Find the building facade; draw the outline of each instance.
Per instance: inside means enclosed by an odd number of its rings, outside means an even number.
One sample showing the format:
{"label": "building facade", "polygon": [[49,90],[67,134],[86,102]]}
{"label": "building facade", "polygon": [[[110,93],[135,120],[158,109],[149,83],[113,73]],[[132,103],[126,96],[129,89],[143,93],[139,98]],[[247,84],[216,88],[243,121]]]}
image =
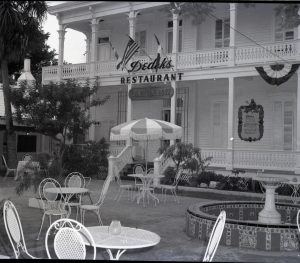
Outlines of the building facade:
{"label": "building facade", "polygon": [[[165,120],[182,126],[184,133],[182,141],[192,143],[201,148],[203,156],[213,156],[211,166],[227,169],[235,167],[246,169],[264,169],[300,173],[300,80],[299,71],[291,74],[289,79],[280,85],[272,85],[261,76],[255,67],[263,67],[266,73],[278,79],[285,74],[283,70],[290,70],[293,65],[298,65],[300,58],[300,27],[284,28],[280,27],[281,17],[276,15],[275,8],[280,4],[274,3],[256,3],[250,6],[242,3],[215,3],[213,12],[205,14],[202,23],[195,23],[192,16],[182,15],[167,2],[120,2],[68,2],[50,7],[48,12],[57,16],[59,27],[59,65],[43,68],[43,83],[71,78],[84,79],[97,79],[100,84],[98,96],[110,95],[110,100],[102,106],[91,109],[91,118],[99,123],[91,127],[87,136],[92,140],[98,140],[102,137],[109,139],[110,128],[122,122],[146,117]],[[65,31],[69,28],[82,32],[86,37],[86,63],[64,65],[64,39],[68,37]],[[124,69],[117,69],[117,60],[115,50],[121,58],[129,39],[127,35],[136,41],[140,47]],[[246,113],[242,112],[243,107],[251,105],[251,99],[264,110],[261,116],[256,112],[248,118]],[[158,156],[157,150],[161,142],[155,141],[150,144],[149,161]],[[158,41],[162,47],[161,62],[159,69],[150,67],[157,57]],[[142,153],[143,142],[133,142],[136,156]],[[125,145],[115,145],[116,155],[126,154]],[[128,154],[128,162],[133,154],[132,148]]]}

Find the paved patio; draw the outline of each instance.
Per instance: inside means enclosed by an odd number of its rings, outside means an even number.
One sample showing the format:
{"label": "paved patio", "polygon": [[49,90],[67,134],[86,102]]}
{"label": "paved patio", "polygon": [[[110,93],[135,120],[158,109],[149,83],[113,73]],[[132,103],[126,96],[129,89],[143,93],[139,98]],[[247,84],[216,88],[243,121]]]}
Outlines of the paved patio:
{"label": "paved patio", "polygon": [[[107,225],[114,219],[121,221],[122,225],[132,227],[136,227],[152,231],[160,235],[161,240],[158,245],[151,248],[127,251],[121,257],[122,260],[138,261],[202,261],[206,246],[204,241],[189,238],[185,233],[185,212],[187,207],[191,204],[209,201],[205,193],[196,194],[199,197],[184,196],[179,192],[180,204],[174,202],[172,196],[167,196],[167,201],[155,206],[152,201],[145,208],[127,199],[127,195],[124,195],[119,202],[114,200],[118,189],[117,183],[112,182],[110,186],[108,194],[102,209],[102,219],[104,224]],[[25,238],[28,250],[35,256],[42,258],[47,258],[44,243],[45,233],[49,225],[47,220],[44,227],[39,242],[36,238],[39,228],[42,214],[41,210],[28,207],[28,198],[36,194],[30,191],[25,192],[22,196],[18,196],[14,189],[16,184],[11,177],[4,181],[0,176],[0,200],[7,198],[13,201],[17,208],[22,222]],[[219,246],[213,261],[226,262],[268,262],[272,263],[279,262],[299,262],[298,252],[270,252]],[[12,256],[14,255],[5,230],[3,220],[1,220],[0,227],[0,254]],[[93,180],[89,187],[92,192],[92,199],[97,200],[103,181]],[[97,217],[93,214],[87,214],[85,222],[87,226],[97,225]],[[108,256],[104,249],[97,249],[97,259],[101,260],[108,259]]]}

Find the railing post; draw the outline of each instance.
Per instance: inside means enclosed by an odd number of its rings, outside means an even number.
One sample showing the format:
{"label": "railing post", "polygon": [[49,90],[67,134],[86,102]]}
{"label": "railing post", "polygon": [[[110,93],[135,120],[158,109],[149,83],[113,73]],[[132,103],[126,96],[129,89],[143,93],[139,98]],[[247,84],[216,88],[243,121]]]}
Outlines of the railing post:
{"label": "railing post", "polygon": [[[160,171],[161,161],[160,157],[156,157],[154,160],[154,174],[158,174],[156,175],[160,174]],[[157,186],[160,182],[160,178],[155,178],[153,181],[154,186]]]}
{"label": "railing post", "polygon": [[114,172],[113,171],[115,163],[116,157],[112,156],[109,156],[108,159],[108,176],[112,176],[110,177],[114,176]]}

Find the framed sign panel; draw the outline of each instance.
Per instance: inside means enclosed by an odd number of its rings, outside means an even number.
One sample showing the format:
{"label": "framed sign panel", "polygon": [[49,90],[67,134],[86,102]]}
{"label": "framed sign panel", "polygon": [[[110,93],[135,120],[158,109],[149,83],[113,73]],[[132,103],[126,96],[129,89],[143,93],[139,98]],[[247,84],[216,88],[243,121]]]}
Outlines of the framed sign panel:
{"label": "framed sign panel", "polygon": [[238,134],[240,139],[249,142],[256,141],[260,140],[263,136],[264,128],[263,124],[264,114],[263,108],[261,105],[257,105],[254,100],[255,99],[251,99],[251,101],[248,105],[244,105],[239,107],[238,118]]}

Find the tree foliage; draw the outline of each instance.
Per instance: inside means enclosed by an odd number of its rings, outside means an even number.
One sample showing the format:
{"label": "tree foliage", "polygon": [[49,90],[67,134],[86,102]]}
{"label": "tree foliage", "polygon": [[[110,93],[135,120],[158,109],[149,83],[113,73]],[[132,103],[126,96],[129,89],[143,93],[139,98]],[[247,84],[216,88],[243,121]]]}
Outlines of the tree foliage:
{"label": "tree foliage", "polygon": [[88,80],[83,84],[76,80],[71,79],[64,82],[56,83],[52,82],[46,85],[37,84],[29,87],[26,82],[21,82],[18,88],[13,90],[13,94],[12,103],[16,110],[15,116],[18,122],[22,123],[29,126],[34,126],[36,131],[40,133],[51,137],[55,139],[59,133],[62,137],[64,144],[67,140],[71,140],[76,133],[82,133],[94,122],[90,120],[87,110],[92,106],[99,106],[105,103],[109,99],[109,95],[103,98],[94,98],[87,102],[87,100],[97,91],[98,85],[97,79],[91,88],[90,81]]}
{"label": "tree foliage", "polygon": [[298,11],[300,7],[300,4],[298,3],[285,3],[287,4],[281,3],[283,4],[279,4],[275,9],[276,15],[282,18],[280,22],[280,25],[284,28],[290,28],[297,27],[300,23],[300,16],[298,15]]}

